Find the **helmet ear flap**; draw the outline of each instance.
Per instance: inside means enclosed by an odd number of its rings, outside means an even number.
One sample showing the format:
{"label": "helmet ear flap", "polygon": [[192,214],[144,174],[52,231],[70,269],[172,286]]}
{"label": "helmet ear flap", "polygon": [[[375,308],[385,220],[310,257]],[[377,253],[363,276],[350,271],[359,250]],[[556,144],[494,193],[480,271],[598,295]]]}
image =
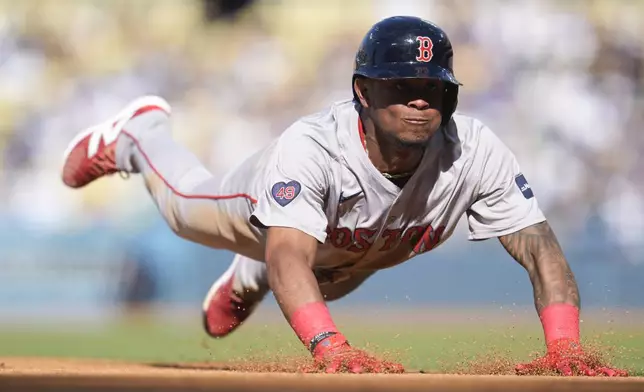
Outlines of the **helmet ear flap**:
{"label": "helmet ear flap", "polygon": [[443,126],[447,125],[456,109],[458,102],[458,98],[459,86],[455,84],[450,83],[446,83],[443,99],[442,122]]}

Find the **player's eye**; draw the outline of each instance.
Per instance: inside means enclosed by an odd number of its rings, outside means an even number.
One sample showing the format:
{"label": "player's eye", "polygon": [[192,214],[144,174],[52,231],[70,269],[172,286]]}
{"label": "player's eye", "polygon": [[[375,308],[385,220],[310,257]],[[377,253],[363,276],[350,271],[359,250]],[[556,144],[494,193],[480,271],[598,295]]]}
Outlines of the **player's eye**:
{"label": "player's eye", "polygon": [[442,81],[438,80],[433,80],[429,82],[427,88],[431,90],[429,91],[434,91],[441,90],[443,89],[443,85]]}

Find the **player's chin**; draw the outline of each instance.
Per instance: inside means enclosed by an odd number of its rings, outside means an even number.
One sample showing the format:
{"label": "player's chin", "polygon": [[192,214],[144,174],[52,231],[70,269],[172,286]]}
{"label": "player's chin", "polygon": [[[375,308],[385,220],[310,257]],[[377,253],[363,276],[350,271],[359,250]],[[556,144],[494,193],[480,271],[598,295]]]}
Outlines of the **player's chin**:
{"label": "player's chin", "polygon": [[409,126],[405,126],[403,130],[398,133],[398,139],[401,144],[405,146],[411,147],[418,146],[423,146],[427,144],[431,138],[437,131],[437,127],[436,127],[427,124],[423,126],[419,125]]}

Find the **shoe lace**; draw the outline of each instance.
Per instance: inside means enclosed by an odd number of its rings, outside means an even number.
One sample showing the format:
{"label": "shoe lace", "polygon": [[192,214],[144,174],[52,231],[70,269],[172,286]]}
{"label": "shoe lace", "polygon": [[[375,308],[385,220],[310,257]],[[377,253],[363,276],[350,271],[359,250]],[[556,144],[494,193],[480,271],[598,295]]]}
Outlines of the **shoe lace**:
{"label": "shoe lace", "polygon": [[126,180],[130,178],[130,172],[117,168],[115,169],[111,168],[116,166],[114,160],[114,158],[104,152],[96,154],[94,157],[93,170],[96,175],[102,171],[109,173],[117,173],[122,179]]}
{"label": "shoe lace", "polygon": [[261,298],[259,298],[264,296],[257,291],[248,289],[244,289],[244,293],[237,292],[239,291],[233,289],[229,297],[231,305],[231,311],[235,314],[242,314],[250,310],[250,307],[254,304],[258,303]]}

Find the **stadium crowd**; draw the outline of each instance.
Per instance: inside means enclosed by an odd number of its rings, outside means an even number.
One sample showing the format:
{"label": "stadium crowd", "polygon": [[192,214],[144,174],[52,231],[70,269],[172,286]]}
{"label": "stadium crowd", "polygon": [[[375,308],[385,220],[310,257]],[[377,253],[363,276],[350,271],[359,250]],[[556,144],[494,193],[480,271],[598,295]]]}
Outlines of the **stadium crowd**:
{"label": "stadium crowd", "polygon": [[[247,1],[233,12],[217,8],[222,2],[189,0],[85,1],[25,0],[18,2],[0,2],[0,213],[16,224],[42,231],[74,230],[92,225],[135,225],[133,217],[155,212],[143,189],[116,178],[96,183],[80,193],[64,188],[59,178],[60,157],[69,139],[81,129],[115,113],[126,102],[141,94],[161,94],[173,105],[176,136],[204,160],[218,176],[275,137],[297,117],[321,109],[332,101],[349,98],[353,55],[363,34],[374,21],[395,14],[414,14],[436,22],[447,30],[455,47],[455,75],[463,83],[458,108],[483,120],[514,150],[544,210],[563,235],[579,235],[598,223],[612,240],[627,248],[644,246],[644,157],[640,152],[644,144],[644,2],[613,0],[562,1],[550,0],[373,0],[315,0]],[[638,252],[632,262],[644,262]]]}

